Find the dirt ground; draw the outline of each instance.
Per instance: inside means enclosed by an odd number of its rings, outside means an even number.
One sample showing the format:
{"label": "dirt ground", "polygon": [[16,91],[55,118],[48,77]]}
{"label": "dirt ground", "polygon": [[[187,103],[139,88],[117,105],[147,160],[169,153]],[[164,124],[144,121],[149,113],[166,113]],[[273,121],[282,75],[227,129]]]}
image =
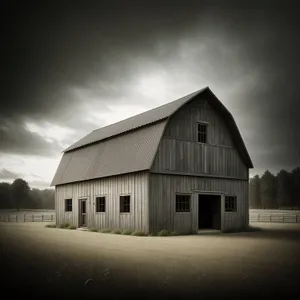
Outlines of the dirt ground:
{"label": "dirt ground", "polygon": [[66,229],[46,228],[46,223],[0,223],[1,283],[2,288],[1,295],[6,292],[10,297],[14,295],[29,299],[49,299],[55,297],[59,299],[71,299],[80,297],[98,299],[123,299],[139,297],[141,299],[203,299],[227,297],[236,298],[259,298],[269,296],[283,297],[287,299],[299,299],[300,291],[300,224],[277,224],[253,223],[252,226],[261,227],[261,231],[212,235],[202,235],[167,237],[138,237],[98,233]]}

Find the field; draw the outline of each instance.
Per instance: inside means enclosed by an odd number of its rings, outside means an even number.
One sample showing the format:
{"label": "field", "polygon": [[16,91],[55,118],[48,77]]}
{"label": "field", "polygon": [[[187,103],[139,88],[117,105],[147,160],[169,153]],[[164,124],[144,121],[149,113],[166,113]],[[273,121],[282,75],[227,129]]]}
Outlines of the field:
{"label": "field", "polygon": [[121,299],[131,298],[150,299],[205,299],[217,297],[248,298],[258,298],[273,296],[296,299],[299,295],[300,265],[299,261],[300,245],[300,224],[284,224],[256,223],[252,225],[261,227],[262,231],[213,235],[164,237],[137,237],[53,228],[45,228],[46,223],[0,223],[1,268],[2,280],[1,285],[6,288],[7,296],[18,296],[31,299],[49,299],[54,297],[60,299],[90,298]]}

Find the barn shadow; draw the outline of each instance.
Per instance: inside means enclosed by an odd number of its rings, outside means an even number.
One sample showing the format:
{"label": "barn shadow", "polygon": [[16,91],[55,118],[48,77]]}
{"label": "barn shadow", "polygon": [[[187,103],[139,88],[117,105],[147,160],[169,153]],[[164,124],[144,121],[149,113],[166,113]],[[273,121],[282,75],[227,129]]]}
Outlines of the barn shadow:
{"label": "barn shadow", "polygon": [[300,224],[296,224],[293,226],[289,226],[285,223],[282,227],[281,225],[276,223],[276,224],[262,224],[251,224],[249,229],[245,231],[239,232],[226,232],[222,235],[234,238],[246,238],[264,239],[298,241],[300,242]]}

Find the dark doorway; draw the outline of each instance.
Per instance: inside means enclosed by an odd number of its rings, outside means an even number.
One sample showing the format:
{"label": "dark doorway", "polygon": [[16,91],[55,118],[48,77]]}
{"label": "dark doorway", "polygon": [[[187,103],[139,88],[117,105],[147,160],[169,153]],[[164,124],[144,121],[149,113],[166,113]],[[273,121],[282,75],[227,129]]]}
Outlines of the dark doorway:
{"label": "dark doorway", "polygon": [[79,226],[81,227],[85,227],[87,226],[86,217],[87,219],[86,210],[86,199],[84,200],[80,200],[79,203],[80,207],[79,205]]}
{"label": "dark doorway", "polygon": [[198,218],[198,228],[201,229],[216,229],[220,230],[221,228],[221,196],[219,195],[209,195],[199,194],[198,201],[198,208],[199,206],[198,213],[199,213]]}

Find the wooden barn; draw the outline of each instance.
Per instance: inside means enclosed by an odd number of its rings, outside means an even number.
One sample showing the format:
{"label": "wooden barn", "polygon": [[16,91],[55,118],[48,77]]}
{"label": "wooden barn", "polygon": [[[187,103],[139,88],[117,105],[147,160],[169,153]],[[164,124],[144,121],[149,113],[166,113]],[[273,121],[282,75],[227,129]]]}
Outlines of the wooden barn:
{"label": "wooden barn", "polygon": [[164,229],[181,233],[197,233],[200,229],[240,230],[249,224],[248,185],[249,179],[249,168],[253,168],[252,162],[236,124],[231,114],[208,87],[174,101],[108,126],[95,130],[72,145],[65,150],[51,185],[55,187],[56,224],[69,223],[78,227],[84,227],[137,230],[152,233]]}

